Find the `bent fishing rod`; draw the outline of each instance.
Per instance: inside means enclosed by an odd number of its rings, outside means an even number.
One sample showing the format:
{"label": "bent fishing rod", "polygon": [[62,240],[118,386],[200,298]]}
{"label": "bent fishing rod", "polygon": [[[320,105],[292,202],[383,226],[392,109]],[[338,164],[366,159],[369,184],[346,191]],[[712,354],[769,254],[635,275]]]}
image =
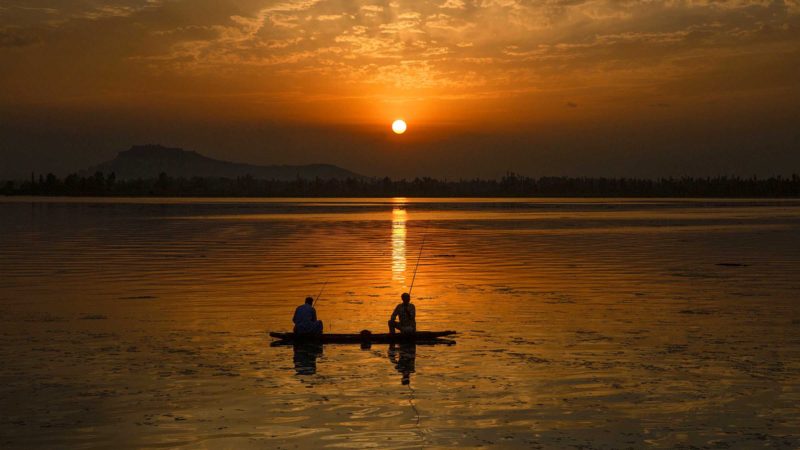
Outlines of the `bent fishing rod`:
{"label": "bent fishing rod", "polygon": [[321,296],[329,280],[326,280],[312,304],[312,307],[314,307]]}
{"label": "bent fishing rod", "polygon": [[427,233],[427,226],[423,235],[423,237],[418,256],[411,284],[408,291],[409,297],[411,293],[412,292],[416,276],[419,266],[423,249],[424,247],[425,242]]}

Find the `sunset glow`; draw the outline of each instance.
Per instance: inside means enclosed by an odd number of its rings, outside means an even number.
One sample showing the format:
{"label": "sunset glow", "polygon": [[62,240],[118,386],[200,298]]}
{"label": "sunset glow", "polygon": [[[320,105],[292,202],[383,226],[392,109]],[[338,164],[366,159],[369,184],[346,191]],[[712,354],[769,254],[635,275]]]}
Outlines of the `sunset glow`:
{"label": "sunset glow", "polygon": [[[800,164],[795,131],[800,108],[800,0],[674,1],[592,1],[453,0],[325,2],[309,0],[223,0],[212,2],[145,0],[38,1],[11,3],[0,8],[0,130],[5,146],[0,155],[0,177],[27,177],[32,169],[62,173],[82,168],[137,143],[158,143],[193,149],[216,158],[260,164],[295,164],[325,161],[373,176],[411,177],[429,174],[454,177],[499,176],[509,169],[528,174],[647,176],[787,173]],[[397,161],[388,141],[376,145],[372,134],[413,110],[413,139],[403,139],[406,158]],[[56,125],[44,133],[35,131],[44,118]]]}
{"label": "sunset glow", "polygon": [[405,121],[401,119],[396,119],[392,124],[392,129],[394,133],[399,134],[404,134],[407,129],[407,125]]}

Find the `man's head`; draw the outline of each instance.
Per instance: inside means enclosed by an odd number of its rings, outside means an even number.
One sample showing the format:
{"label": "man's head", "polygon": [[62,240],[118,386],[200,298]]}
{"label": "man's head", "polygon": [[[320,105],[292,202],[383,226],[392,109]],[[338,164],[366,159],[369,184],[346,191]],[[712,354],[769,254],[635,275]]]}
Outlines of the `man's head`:
{"label": "man's head", "polygon": [[403,293],[401,296],[403,303],[407,304],[409,303],[411,298],[409,293]]}
{"label": "man's head", "polygon": [[313,297],[309,297],[311,296],[307,297],[306,296],[305,303],[309,305],[313,305],[314,301]]}

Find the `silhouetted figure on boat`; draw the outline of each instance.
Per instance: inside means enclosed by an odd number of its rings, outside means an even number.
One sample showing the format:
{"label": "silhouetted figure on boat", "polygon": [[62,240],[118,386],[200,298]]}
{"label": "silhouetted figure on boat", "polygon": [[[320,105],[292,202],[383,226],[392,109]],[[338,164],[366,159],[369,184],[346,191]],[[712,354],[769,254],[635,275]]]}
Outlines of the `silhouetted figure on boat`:
{"label": "silhouetted figure on boat", "polygon": [[397,344],[391,343],[388,352],[389,360],[394,364],[397,371],[402,374],[401,383],[403,385],[410,385],[410,374],[415,372],[416,347],[416,343],[403,343],[399,345],[399,352]]}
{"label": "silhouetted figure on boat", "polygon": [[322,334],[323,328],[323,324],[321,320],[317,320],[316,310],[313,306],[314,300],[312,297],[307,297],[304,304],[296,308],[293,319],[294,325],[294,333],[299,334]]}
{"label": "silhouetted figure on boat", "polygon": [[[395,335],[395,330],[398,330],[402,333],[412,333],[416,332],[415,307],[410,301],[410,294],[404,292],[401,297],[402,299],[402,303],[397,305],[392,314],[388,323],[390,333]],[[399,318],[399,321],[394,320]]]}

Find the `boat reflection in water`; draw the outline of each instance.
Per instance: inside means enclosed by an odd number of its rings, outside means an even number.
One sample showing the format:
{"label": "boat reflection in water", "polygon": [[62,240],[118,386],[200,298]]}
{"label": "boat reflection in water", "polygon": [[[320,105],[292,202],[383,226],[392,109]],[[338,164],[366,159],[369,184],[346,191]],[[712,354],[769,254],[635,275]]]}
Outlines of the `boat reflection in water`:
{"label": "boat reflection in water", "polygon": [[317,358],[323,354],[323,347],[321,343],[305,342],[300,343],[295,343],[293,346],[293,359],[295,370],[298,375],[315,375],[317,368]]}
{"label": "boat reflection in water", "polygon": [[401,383],[403,385],[409,385],[411,373],[415,373],[416,347],[416,343],[405,343],[397,344],[391,343],[387,352],[389,360],[394,364],[397,371],[402,374]]}
{"label": "boat reflection in water", "polygon": [[271,337],[279,339],[270,343],[271,348],[293,346],[293,356],[294,368],[298,375],[312,375],[316,373],[317,358],[323,355],[323,344],[359,344],[362,350],[370,350],[374,344],[381,345],[389,344],[387,355],[390,361],[402,376],[401,383],[409,386],[411,373],[415,373],[415,365],[417,345],[430,346],[440,345],[451,346],[455,344],[454,340],[441,338],[456,335],[456,331],[419,331],[412,337],[402,335],[392,336],[387,333],[371,334],[367,329],[358,334],[325,334],[318,337],[302,337],[295,341],[293,333],[270,332]]}
{"label": "boat reflection in water", "polygon": [[[398,372],[402,375],[401,380],[402,385],[410,385],[411,374],[415,372],[416,350],[417,344],[413,342],[407,342],[403,343],[390,343],[387,353],[388,358]],[[317,358],[323,355],[323,346],[321,343],[309,342],[296,342],[292,344],[294,368],[298,375],[312,375],[316,374],[317,366]],[[367,350],[371,348],[370,343],[366,342],[361,345],[362,349]],[[452,345],[453,341],[447,341],[441,340],[448,345]],[[273,342],[271,346],[279,346],[280,342]]]}

